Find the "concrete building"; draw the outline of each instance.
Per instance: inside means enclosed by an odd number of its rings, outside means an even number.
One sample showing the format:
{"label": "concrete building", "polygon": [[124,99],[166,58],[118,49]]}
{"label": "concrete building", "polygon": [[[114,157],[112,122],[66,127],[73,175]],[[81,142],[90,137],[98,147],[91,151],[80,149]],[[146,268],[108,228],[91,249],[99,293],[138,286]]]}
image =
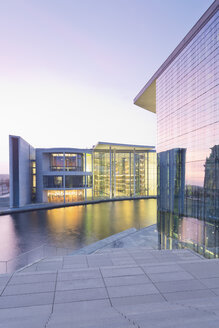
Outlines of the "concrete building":
{"label": "concrete building", "polygon": [[219,218],[218,201],[219,192],[217,183],[212,183],[205,181],[219,177],[217,154],[216,150],[219,144],[219,11],[219,0],[216,0],[203,15],[139,93],[134,100],[135,104],[156,114],[157,118],[158,187],[158,210],[163,211],[169,211],[179,214],[201,218]]}
{"label": "concrete building", "polygon": [[40,203],[69,203],[81,201],[126,197],[135,198],[135,197],[156,196],[156,153],[153,146],[145,146],[104,143],[100,142],[91,149],[61,148],[37,148],[35,149],[20,137],[16,136],[9,136],[10,152],[10,207],[21,207],[29,204],[33,202]]}

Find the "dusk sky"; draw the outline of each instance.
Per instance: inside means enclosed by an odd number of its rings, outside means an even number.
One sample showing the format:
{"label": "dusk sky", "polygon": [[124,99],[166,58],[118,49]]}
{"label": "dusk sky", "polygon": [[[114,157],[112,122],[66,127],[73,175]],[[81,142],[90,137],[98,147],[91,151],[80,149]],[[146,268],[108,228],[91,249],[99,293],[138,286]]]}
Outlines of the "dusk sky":
{"label": "dusk sky", "polygon": [[156,145],[156,115],[133,105],[133,99],[205,11],[213,2],[213,0],[0,0],[0,102],[1,116],[0,139],[0,173],[8,173],[8,135],[12,134],[21,136],[34,147],[81,147],[88,148],[100,141],[148,145]]}

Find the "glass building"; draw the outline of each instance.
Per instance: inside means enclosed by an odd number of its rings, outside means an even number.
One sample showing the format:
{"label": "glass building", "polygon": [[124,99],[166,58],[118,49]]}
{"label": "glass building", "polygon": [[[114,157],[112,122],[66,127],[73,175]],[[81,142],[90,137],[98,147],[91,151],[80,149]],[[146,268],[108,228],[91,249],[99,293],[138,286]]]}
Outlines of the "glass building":
{"label": "glass building", "polygon": [[157,114],[157,142],[158,164],[158,209],[162,212],[170,211],[174,214],[203,219],[219,219],[219,14],[218,10],[219,4],[217,0],[208,9],[140,92],[134,100],[135,104]]}
{"label": "glass building", "polygon": [[93,194],[94,198],[114,198],[123,197],[152,196],[156,195],[157,190],[156,175],[156,154],[152,147],[127,145],[104,143],[98,143],[95,147],[93,153],[93,171],[94,187]]}
{"label": "glass building", "polygon": [[10,152],[10,207],[19,207],[24,206],[32,202],[41,203],[67,203],[80,202],[92,200],[105,199],[145,197],[156,197],[157,190],[156,167],[156,153],[154,147],[146,146],[131,145],[104,143],[100,142],[91,149],[59,148],[39,148],[35,149],[20,137],[14,136],[9,136]]}

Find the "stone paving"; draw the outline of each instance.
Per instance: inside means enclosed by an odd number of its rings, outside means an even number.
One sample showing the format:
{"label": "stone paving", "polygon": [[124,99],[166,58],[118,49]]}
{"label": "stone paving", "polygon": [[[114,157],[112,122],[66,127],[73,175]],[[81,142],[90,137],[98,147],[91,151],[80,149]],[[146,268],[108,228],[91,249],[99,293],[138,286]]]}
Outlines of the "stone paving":
{"label": "stone paving", "polygon": [[53,257],[43,260],[13,274],[0,275],[0,328],[104,328],[134,328],[173,327],[210,328],[219,327],[219,260],[208,260],[189,250],[156,250],[137,247],[139,248],[106,249],[91,255],[78,255]]}

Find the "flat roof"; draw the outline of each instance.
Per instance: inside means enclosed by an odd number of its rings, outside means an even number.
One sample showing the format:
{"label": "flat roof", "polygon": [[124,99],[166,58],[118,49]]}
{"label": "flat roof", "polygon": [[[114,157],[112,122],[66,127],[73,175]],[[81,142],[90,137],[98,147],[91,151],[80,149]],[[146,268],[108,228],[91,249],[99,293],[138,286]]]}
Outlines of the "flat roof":
{"label": "flat roof", "polygon": [[129,150],[133,149],[138,150],[155,150],[155,146],[151,146],[137,145],[124,144],[118,143],[100,142],[99,142],[92,148],[95,150],[102,150],[112,148],[110,149],[121,150]]}
{"label": "flat roof", "polygon": [[156,113],[156,80],[166,69],[182,51],[191,41],[196,35],[211,18],[215,14],[219,8],[219,0],[215,0],[213,3],[201,17],[184,38],[161,66],[141,90],[134,99],[134,104],[145,109],[150,111]]}

